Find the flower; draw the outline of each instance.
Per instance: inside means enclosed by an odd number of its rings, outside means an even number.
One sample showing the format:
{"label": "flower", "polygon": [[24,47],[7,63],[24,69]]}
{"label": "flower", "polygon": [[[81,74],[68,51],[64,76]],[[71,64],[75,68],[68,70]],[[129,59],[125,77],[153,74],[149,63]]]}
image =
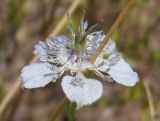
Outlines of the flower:
{"label": "flower", "polygon": [[[62,88],[68,99],[72,102],[76,102],[77,106],[77,109],[85,105],[91,104],[96,101],[101,97],[103,91],[103,87],[100,81],[93,79],[89,79],[84,76],[83,72],[88,69],[93,71],[99,76],[105,80],[114,81],[120,84],[127,86],[134,86],[139,79],[137,73],[133,71],[129,64],[125,62],[120,53],[116,51],[115,43],[111,38],[101,53],[97,52],[97,49],[100,44],[105,36],[103,32],[101,31],[92,32],[92,29],[88,28],[87,30],[88,25],[87,21],[81,20],[81,25],[79,26],[78,31],[74,29],[70,21],[70,26],[69,30],[71,33],[71,37],[69,38],[62,35],[62,36],[49,37],[46,42],[39,41],[39,43],[35,45],[33,53],[40,59],[36,62],[26,66],[22,69],[21,74],[23,86],[24,87],[29,89],[34,88],[42,87],[46,86],[49,82],[56,82],[57,79],[62,76],[65,71],[69,71],[71,75],[66,75],[62,80]],[[98,55],[97,59],[93,65],[90,61],[90,57],[97,54]]]}

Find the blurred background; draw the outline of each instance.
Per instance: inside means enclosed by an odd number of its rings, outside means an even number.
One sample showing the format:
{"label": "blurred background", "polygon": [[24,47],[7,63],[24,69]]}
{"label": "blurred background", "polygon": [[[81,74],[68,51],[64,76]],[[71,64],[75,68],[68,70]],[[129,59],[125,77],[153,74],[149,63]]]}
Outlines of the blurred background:
{"label": "blurred background", "polygon": [[[137,0],[137,3],[123,22],[118,30],[114,33],[113,37],[117,43],[118,49],[123,53],[124,57],[138,73],[140,77],[140,82],[135,87],[130,88],[117,84],[102,81],[104,89],[102,98],[91,106],[86,106],[77,111],[74,118],[75,121],[151,121],[151,112],[150,112],[146,90],[147,88],[151,93],[151,100],[153,101],[155,109],[154,121],[160,121],[160,0]],[[64,15],[71,4],[74,0],[0,0],[0,102],[10,90],[15,83],[15,79],[20,73],[23,66],[27,64],[33,55],[32,53],[34,44],[38,42],[38,40],[44,40],[52,31],[56,26],[59,21]],[[31,90],[21,89],[23,90],[12,103],[8,110],[0,121],[47,121],[47,120],[51,113],[57,106],[64,95],[61,88],[61,79],[55,83],[52,83],[45,87]],[[74,20],[75,24],[78,24],[84,9],[86,12],[86,18],[90,26],[94,24],[102,22],[103,24],[102,28],[106,33],[128,0],[82,0],[82,4],[79,6],[71,17]],[[57,121],[67,121],[67,115],[66,111],[63,111],[58,118]],[[65,24],[60,34],[67,34]],[[147,84],[147,86],[143,85]]]}

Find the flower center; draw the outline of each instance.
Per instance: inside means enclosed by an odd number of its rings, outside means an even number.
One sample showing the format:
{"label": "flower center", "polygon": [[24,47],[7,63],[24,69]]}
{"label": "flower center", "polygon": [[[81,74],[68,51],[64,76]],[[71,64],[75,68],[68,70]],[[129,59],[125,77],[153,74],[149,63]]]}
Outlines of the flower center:
{"label": "flower center", "polygon": [[83,87],[85,84],[86,83],[82,80],[84,79],[82,72],[81,74],[81,71],[77,70],[75,78],[72,80],[71,84],[74,86],[80,86],[82,89]]}

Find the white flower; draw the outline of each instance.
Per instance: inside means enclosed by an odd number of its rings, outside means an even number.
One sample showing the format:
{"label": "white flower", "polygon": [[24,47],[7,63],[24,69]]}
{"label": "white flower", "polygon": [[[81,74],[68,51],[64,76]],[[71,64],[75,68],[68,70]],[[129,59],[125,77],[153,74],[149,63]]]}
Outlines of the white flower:
{"label": "white flower", "polygon": [[[103,88],[101,82],[94,79],[88,79],[83,76],[83,72],[87,69],[94,71],[98,75],[102,78],[109,81],[114,81],[123,85],[128,86],[134,86],[139,79],[137,73],[133,71],[131,67],[124,61],[121,54],[116,51],[115,43],[111,38],[101,53],[99,53],[96,51],[101,42],[105,36],[102,31],[90,32],[90,29],[86,30],[88,25],[88,22],[81,22],[81,26],[80,26],[78,31],[76,31],[70,27],[70,30],[72,34],[72,38],[68,38],[64,36],[60,36],[52,37],[48,38],[46,42],[41,41],[35,46],[34,53],[39,59],[38,61],[23,68],[21,74],[22,79],[23,87],[31,89],[32,88],[42,87],[46,86],[49,82],[55,82],[65,71],[69,71],[70,75],[65,76],[62,80],[62,88],[68,99],[73,102],[77,102],[77,108],[80,108],[81,106],[91,104],[96,101],[101,97]],[[90,58],[94,53],[98,55],[96,62],[94,64],[90,63]]]}
{"label": "white flower", "polygon": [[85,78],[82,74],[79,77],[65,76],[62,81],[62,87],[64,92],[69,99],[70,101],[78,103],[77,104],[77,109],[84,105],[92,104],[95,101],[100,98],[102,94],[102,90],[103,88],[101,82],[94,79],[89,79]]}

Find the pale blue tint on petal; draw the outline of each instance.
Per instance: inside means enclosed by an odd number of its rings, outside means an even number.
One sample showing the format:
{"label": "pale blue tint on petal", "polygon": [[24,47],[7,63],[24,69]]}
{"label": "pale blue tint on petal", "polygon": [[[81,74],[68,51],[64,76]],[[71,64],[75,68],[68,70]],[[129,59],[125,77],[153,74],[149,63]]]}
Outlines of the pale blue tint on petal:
{"label": "pale blue tint on petal", "polygon": [[48,44],[50,48],[48,52],[49,55],[51,55],[50,59],[51,58],[54,56],[56,56],[57,62],[61,65],[62,65],[67,62],[67,61],[70,56],[71,48],[70,49],[70,45],[69,41],[70,42],[68,38],[64,36],[56,36],[58,37],[53,37],[52,39],[52,37],[48,39],[47,44]]}
{"label": "pale blue tint on petal", "polygon": [[116,82],[126,86],[134,86],[139,80],[139,78],[136,72],[134,72],[128,63],[127,63],[121,58],[119,62],[116,64],[110,67],[110,71],[109,69],[108,73]]}
{"label": "pale blue tint on petal", "polygon": [[43,87],[49,83],[51,82],[55,75],[53,71],[51,70],[52,66],[48,63],[42,62],[36,62],[38,63],[34,63],[24,67],[21,72],[21,76],[23,85],[23,87],[30,89],[32,88]]}
{"label": "pale blue tint on petal", "polygon": [[[104,49],[98,56],[95,62],[95,64],[98,70],[99,70],[106,73],[110,68],[112,66],[116,64],[117,64],[121,57],[121,55],[118,51],[117,53],[116,50],[115,43],[111,38],[107,43]],[[108,58],[104,58],[105,54]]]}
{"label": "pale blue tint on petal", "polygon": [[[94,32],[86,37],[88,37],[87,49],[86,53],[91,54],[89,55],[94,54],[95,54],[99,55],[100,53],[97,52],[97,49],[105,37],[104,33],[102,32],[104,31],[98,31]],[[110,54],[116,50],[116,46],[114,41],[110,38],[106,45],[102,51],[101,54],[105,54],[106,52],[106,54]]]}
{"label": "pale blue tint on petal", "polygon": [[70,46],[69,39],[66,37],[62,35],[62,36],[51,37],[47,39],[47,42],[42,42],[40,41],[36,46],[35,44],[34,54],[38,56],[38,57],[41,61],[45,61],[55,63],[59,63],[57,64],[63,65],[67,60],[70,55]]}
{"label": "pale blue tint on petal", "polygon": [[119,62],[122,57],[121,53],[117,52],[112,52],[108,58],[107,61],[108,59],[108,64],[110,67],[113,66]]}
{"label": "pale blue tint on petal", "polygon": [[86,20],[85,22],[84,20],[83,25],[84,30],[86,30],[88,26],[88,22]]}
{"label": "pale blue tint on petal", "polygon": [[89,62],[91,61],[85,60],[83,60],[80,65],[79,67],[78,64],[78,63],[74,61],[74,63],[72,62],[68,62],[65,67],[67,70],[71,70],[75,72],[78,70],[83,71],[85,71],[87,69],[91,69],[95,66]]}
{"label": "pale blue tint on petal", "polygon": [[39,43],[34,46],[34,50],[33,53],[38,56],[38,58],[42,61],[47,61],[48,59],[48,54],[47,53],[48,47],[44,42],[40,41],[39,42]]}
{"label": "pale blue tint on petal", "polygon": [[103,39],[104,35],[103,31],[97,31],[92,33],[93,39],[91,40],[92,42],[92,47],[96,49],[97,49],[97,48]]}
{"label": "pale blue tint on petal", "polygon": [[109,54],[115,51],[116,47],[116,45],[114,41],[115,40],[113,40],[110,38],[107,43],[104,49],[103,48],[104,52],[105,52]]}
{"label": "pale blue tint on petal", "polygon": [[112,52],[109,56],[108,59],[103,59],[103,54],[98,56],[97,61],[96,59],[95,64],[97,68],[97,69],[103,72],[107,72],[110,68],[112,66],[116,64],[120,61],[121,57],[121,53],[116,52]]}
{"label": "pale blue tint on petal", "polygon": [[65,76],[62,81],[61,86],[62,84],[62,88],[68,99],[72,102],[76,102],[77,104],[77,109],[79,109],[81,107],[85,105],[88,105],[93,103],[98,100],[101,96],[103,91],[103,88],[101,82],[98,81],[94,79],[87,79],[82,77],[82,78],[79,83],[81,83],[80,85],[76,84],[77,83],[79,82],[75,82],[73,81],[77,81],[79,80],[74,80],[77,78],[70,76]]}
{"label": "pale blue tint on petal", "polygon": [[103,33],[103,31],[97,31],[95,32],[94,32],[91,34],[87,36],[87,41],[88,39],[87,43],[86,47],[87,45],[86,53],[88,54],[88,58],[89,57],[94,54],[100,54],[98,53],[97,53],[97,49],[104,36]]}
{"label": "pale blue tint on petal", "polygon": [[[67,36],[61,35],[60,36],[50,37],[47,39],[47,43],[52,46],[53,45],[57,44],[58,46],[67,46],[65,45],[69,44],[69,38],[65,37]],[[61,45],[61,44],[62,44],[63,45]]]}

